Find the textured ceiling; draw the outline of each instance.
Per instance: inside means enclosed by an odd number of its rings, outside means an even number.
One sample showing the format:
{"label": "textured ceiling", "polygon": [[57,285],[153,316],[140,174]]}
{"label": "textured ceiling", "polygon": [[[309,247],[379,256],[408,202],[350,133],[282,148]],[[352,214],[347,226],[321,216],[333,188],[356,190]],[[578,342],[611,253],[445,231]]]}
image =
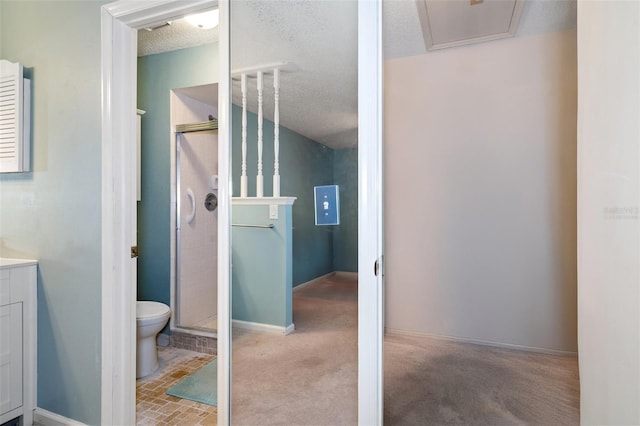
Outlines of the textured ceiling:
{"label": "textured ceiling", "polygon": [[157,28],[152,31],[142,30],[138,31],[138,56],[143,56],[197,46],[218,41],[218,27],[207,30],[197,29],[183,19],[173,20],[169,25],[167,25]]}
{"label": "textured ceiling", "polygon": [[[297,65],[298,71],[281,74],[280,111],[281,123],[292,130],[328,146],[339,148],[357,146],[357,2],[351,1],[258,1],[232,2],[231,17],[231,56],[232,70],[281,61],[291,61]],[[272,118],[272,80],[268,80],[265,101],[265,117]],[[257,98],[254,79],[250,85],[250,110],[256,111]],[[241,104],[239,84],[235,83],[233,94],[234,103]]]}
{"label": "textured ceiling", "polygon": [[[296,72],[283,73],[281,78],[280,115],[281,124],[301,134],[333,148],[357,147],[357,3],[352,0],[247,0],[231,3],[232,70],[283,61],[294,62],[298,68]],[[385,59],[425,54],[426,50],[416,6],[414,0],[384,0],[383,11]],[[576,0],[527,0],[516,37],[576,28]],[[139,35],[140,52],[155,53],[217,41],[217,30],[204,31],[189,27],[179,27],[174,20],[174,25]],[[272,78],[265,79],[265,118],[273,119]],[[258,109],[254,78],[250,82],[249,110],[254,112]],[[234,85],[234,103],[241,104],[239,85],[237,81]],[[152,35],[163,31],[163,39]],[[154,42],[147,42],[150,33]]]}

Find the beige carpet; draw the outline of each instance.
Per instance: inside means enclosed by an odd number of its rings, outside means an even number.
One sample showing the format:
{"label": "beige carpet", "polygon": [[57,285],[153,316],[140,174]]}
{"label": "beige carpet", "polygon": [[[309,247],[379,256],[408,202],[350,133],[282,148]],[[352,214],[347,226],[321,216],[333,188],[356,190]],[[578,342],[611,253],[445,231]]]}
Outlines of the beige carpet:
{"label": "beige carpet", "polygon": [[[385,337],[385,425],[570,425],[579,423],[579,391],[577,362],[575,358],[544,355],[429,339],[393,335]],[[233,363],[232,420],[234,425],[357,425],[357,280],[347,276],[334,276],[294,292],[294,322],[297,330],[289,336],[278,336],[233,329]]]}
{"label": "beige carpet", "polygon": [[278,336],[245,331],[233,329],[232,390],[232,423],[236,425],[351,425],[357,424],[357,282],[353,277],[336,275],[313,284],[294,292],[293,303],[293,313],[296,330],[288,336]]}
{"label": "beige carpet", "polygon": [[563,425],[579,425],[579,385],[577,359],[573,357],[554,356],[431,339],[392,335],[387,335],[385,339],[385,424],[392,425]]}

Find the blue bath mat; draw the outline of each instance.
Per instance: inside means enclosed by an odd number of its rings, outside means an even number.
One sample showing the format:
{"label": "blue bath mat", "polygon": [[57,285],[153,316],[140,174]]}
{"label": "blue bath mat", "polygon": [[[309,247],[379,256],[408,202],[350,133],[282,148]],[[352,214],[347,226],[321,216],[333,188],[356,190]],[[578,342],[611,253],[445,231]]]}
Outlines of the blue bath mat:
{"label": "blue bath mat", "polygon": [[217,407],[217,363],[215,359],[191,375],[185,378],[172,387],[167,390],[166,394],[180,398],[195,401]]}

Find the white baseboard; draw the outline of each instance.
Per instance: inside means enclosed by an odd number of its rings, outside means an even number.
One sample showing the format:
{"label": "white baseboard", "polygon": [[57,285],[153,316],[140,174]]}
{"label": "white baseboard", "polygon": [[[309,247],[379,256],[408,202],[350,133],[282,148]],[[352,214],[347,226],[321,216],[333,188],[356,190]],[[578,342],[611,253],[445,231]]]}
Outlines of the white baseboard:
{"label": "white baseboard", "polygon": [[263,332],[272,334],[276,334],[287,335],[294,331],[295,327],[293,323],[286,327],[278,326],[267,324],[251,322],[243,321],[234,319],[232,322],[232,326],[238,328],[245,329],[253,331]]}
{"label": "white baseboard", "polygon": [[85,424],[38,407],[34,411],[34,415],[33,419],[34,425],[49,426],[86,426]]}
{"label": "white baseboard", "polygon": [[400,335],[412,337],[428,338],[433,339],[461,343],[467,343],[485,346],[523,351],[545,354],[573,357],[577,357],[577,352],[559,350],[544,348],[513,344],[498,342],[476,339],[450,336],[438,335],[434,334],[396,329],[385,328],[385,334],[394,335]]}
{"label": "white baseboard", "polygon": [[315,278],[309,281],[300,284],[294,287],[293,290],[294,292],[299,290],[308,286],[324,279],[329,278],[333,276],[340,276],[352,278],[357,278],[358,274],[357,272],[352,272],[334,271]]}
{"label": "white baseboard", "polygon": [[294,292],[306,287],[317,282],[335,275],[335,272],[331,272],[315,278],[309,281],[300,284],[292,288]]}

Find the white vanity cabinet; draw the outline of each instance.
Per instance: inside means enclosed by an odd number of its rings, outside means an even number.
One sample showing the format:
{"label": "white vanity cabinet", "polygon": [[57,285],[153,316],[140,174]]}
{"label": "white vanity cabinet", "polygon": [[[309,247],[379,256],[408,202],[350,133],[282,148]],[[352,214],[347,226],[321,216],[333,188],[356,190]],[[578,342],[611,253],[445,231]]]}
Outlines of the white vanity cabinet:
{"label": "white vanity cabinet", "polygon": [[33,425],[33,413],[36,403],[36,302],[37,262],[32,260],[0,258],[0,425],[17,417],[23,416],[23,425]]}

